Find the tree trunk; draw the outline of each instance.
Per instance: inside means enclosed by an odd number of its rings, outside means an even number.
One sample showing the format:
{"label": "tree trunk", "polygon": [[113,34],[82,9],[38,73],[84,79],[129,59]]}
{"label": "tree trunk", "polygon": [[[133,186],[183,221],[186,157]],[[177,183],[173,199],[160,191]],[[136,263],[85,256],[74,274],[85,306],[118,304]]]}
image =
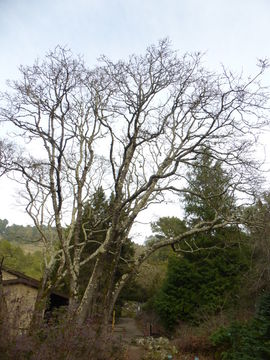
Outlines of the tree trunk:
{"label": "tree trunk", "polygon": [[51,291],[52,289],[52,281],[51,276],[52,270],[50,269],[46,269],[43,274],[43,277],[40,284],[38,291],[33,314],[30,326],[29,332],[31,333],[38,329],[42,323],[44,318],[45,311],[48,305]]}
{"label": "tree trunk", "polygon": [[78,278],[76,277],[77,278],[70,277],[70,281],[69,288],[70,292],[69,295],[69,301],[68,310],[71,315],[75,312],[79,305],[79,289]]}
{"label": "tree trunk", "polygon": [[115,265],[118,260],[118,254],[112,251],[110,254],[106,253],[100,254],[95,263],[93,271],[76,314],[77,320],[80,324],[84,323],[87,319],[98,323],[102,326],[107,326],[110,320],[112,295],[114,284],[114,275]]}

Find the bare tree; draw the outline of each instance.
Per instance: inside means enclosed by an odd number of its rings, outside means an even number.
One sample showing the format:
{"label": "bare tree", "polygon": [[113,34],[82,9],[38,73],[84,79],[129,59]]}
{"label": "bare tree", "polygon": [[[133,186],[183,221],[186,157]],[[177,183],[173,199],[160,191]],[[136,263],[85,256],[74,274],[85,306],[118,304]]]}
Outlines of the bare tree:
{"label": "bare tree", "polygon": [[[183,241],[197,233],[216,229],[240,221],[234,212],[225,218],[217,212],[212,220],[200,223],[176,237],[172,237],[155,244],[138,258],[130,262],[128,272],[117,280],[116,273],[121,260],[121,250],[138,215],[153,203],[162,203],[168,192],[178,195],[186,189],[186,174],[196,163],[197,158],[206,148],[210,148],[212,156],[224,164],[233,181],[229,186],[231,190],[250,190],[251,171],[257,170],[250,156],[256,139],[255,132],[266,122],[264,112],[267,98],[258,81],[267,66],[262,61],[257,75],[246,80],[225,70],[219,75],[208,72],[202,67],[200,54],[187,54],[182,57],[170,49],[169,41],[163,40],[156,46],[149,47],[144,55],[139,56],[133,55],[126,61],[113,62],[103,56],[100,66],[91,71],[87,70],[81,60],[72,58],[70,52],[60,48],[49,54],[43,63],[21,68],[23,80],[10,83],[15,95],[7,94],[1,112],[1,118],[14,124],[28,141],[41,143],[39,158],[33,155],[23,162],[15,164],[26,186],[28,203],[27,210],[38,228],[46,244],[53,244],[42,232],[43,224],[56,226],[59,249],[50,254],[50,264],[45,269],[53,269],[52,263],[58,264],[58,278],[65,268],[69,276],[71,305],[75,310],[78,321],[83,322],[86,318],[100,316],[104,324],[108,321],[119,293],[124,285],[144,260],[148,258],[156,249]],[[82,252],[87,242],[87,228],[83,240],[79,235],[82,224],[83,203],[99,184],[112,192],[111,219],[105,240],[88,258],[82,260]],[[93,265],[88,284],[82,298],[78,297],[78,278],[81,267],[88,261],[92,261]],[[67,222],[67,212],[71,218]]]}
{"label": "bare tree", "polygon": [[9,171],[11,170],[13,162],[14,161],[16,157],[18,157],[16,146],[11,142],[4,138],[5,139],[0,139],[0,177],[5,174]]}
{"label": "bare tree", "polygon": [[70,281],[71,304],[78,299],[77,280],[79,273],[80,256],[85,244],[79,237],[81,226],[82,208],[83,204],[93,189],[102,171],[102,160],[96,156],[93,164],[94,156],[93,143],[98,137],[102,138],[101,124],[96,118],[95,109],[100,100],[95,93],[95,77],[86,71],[83,62],[80,58],[73,59],[69,51],[58,47],[53,52],[49,53],[45,61],[41,63],[37,61],[33,67],[21,67],[22,80],[10,84],[14,92],[3,96],[5,107],[1,112],[3,121],[9,121],[15,125],[26,142],[34,145],[28,156],[26,155],[18,161],[13,160],[13,169],[21,175],[16,179],[25,185],[25,192],[21,194],[27,204],[26,209],[40,233],[45,249],[44,259],[45,267],[42,284],[38,298],[37,307],[43,311],[49,292],[63,273],[64,268],[68,273]]}

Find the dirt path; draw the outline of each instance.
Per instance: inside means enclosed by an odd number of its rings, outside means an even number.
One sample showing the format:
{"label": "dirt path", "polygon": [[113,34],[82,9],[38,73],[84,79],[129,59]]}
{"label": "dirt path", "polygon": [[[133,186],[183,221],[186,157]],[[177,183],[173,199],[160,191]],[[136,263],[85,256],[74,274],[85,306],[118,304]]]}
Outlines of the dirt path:
{"label": "dirt path", "polygon": [[127,318],[121,317],[123,318],[120,318],[115,326],[114,331],[114,336],[117,338],[121,338],[124,342],[129,343],[133,340],[140,337],[143,337],[144,335],[142,331],[138,326],[136,320],[132,318]]}
{"label": "dirt path", "polygon": [[114,329],[114,333],[113,337],[116,339],[119,339],[125,343],[127,347],[126,346],[125,359],[128,360],[141,360],[145,350],[141,347],[137,346],[133,343],[136,338],[139,338],[144,336],[143,332],[139,327],[135,319],[126,317],[121,317],[118,321]]}

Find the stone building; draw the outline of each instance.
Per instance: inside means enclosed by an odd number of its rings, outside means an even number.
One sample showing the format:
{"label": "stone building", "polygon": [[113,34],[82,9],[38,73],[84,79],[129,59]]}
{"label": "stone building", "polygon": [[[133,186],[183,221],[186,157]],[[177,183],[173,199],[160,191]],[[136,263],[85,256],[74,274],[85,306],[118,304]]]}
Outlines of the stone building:
{"label": "stone building", "polygon": [[[8,315],[8,319],[5,320],[10,322],[9,328],[14,332],[24,333],[29,327],[34,308],[40,282],[20,272],[11,270],[6,268],[2,268],[2,296],[3,298],[1,302],[2,314]],[[58,307],[68,305],[68,297],[56,291],[53,291],[50,296],[50,300],[48,306],[47,311],[51,311]]]}

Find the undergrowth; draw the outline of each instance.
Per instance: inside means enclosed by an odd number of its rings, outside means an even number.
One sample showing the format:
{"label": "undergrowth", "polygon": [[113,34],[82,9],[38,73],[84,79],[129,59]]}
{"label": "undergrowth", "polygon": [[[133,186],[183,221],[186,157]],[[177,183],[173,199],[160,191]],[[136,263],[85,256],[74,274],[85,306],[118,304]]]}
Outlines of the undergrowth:
{"label": "undergrowth", "polygon": [[[62,318],[60,321],[59,318],[43,325],[31,335],[27,334],[20,334],[9,336],[0,336],[0,360],[64,360],[118,360],[122,359],[123,350],[120,343],[113,340],[110,335],[106,336],[98,335],[97,327],[93,322],[89,322],[83,325],[75,325],[73,320]],[[2,334],[8,334],[8,329],[3,330],[3,326],[7,326],[2,323]]]}
{"label": "undergrowth", "polygon": [[211,342],[215,347],[216,359],[229,360],[266,360],[270,359],[270,292],[262,297],[258,310],[253,319],[252,319],[245,323],[235,322],[226,327],[222,327],[211,336]]}

